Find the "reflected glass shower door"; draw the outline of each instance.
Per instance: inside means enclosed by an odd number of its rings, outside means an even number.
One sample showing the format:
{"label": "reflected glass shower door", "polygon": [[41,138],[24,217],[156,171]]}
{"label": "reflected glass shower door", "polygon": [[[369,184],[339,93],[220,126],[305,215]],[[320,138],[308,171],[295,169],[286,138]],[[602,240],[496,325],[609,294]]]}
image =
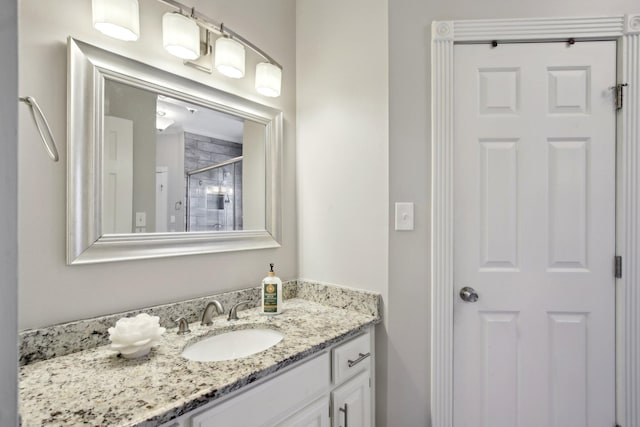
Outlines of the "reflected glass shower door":
{"label": "reflected glass shower door", "polygon": [[214,165],[204,170],[188,173],[187,194],[187,231],[225,231],[242,230],[242,159],[230,163],[226,163],[218,166]]}

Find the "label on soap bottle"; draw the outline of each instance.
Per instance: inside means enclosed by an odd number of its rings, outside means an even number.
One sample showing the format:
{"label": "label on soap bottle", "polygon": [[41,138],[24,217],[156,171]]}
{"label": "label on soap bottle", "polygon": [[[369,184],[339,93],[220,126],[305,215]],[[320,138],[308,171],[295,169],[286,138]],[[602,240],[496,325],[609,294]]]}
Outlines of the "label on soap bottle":
{"label": "label on soap bottle", "polygon": [[264,284],[264,296],[263,305],[265,313],[277,313],[277,286],[274,284]]}

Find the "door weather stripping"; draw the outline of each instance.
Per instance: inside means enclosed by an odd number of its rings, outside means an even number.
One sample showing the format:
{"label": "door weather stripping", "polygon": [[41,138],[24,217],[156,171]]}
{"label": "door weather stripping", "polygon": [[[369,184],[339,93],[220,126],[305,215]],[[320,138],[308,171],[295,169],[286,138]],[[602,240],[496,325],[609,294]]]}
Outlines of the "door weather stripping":
{"label": "door weather stripping", "polygon": [[615,278],[622,278],[622,257],[620,256],[615,256]]}
{"label": "door weather stripping", "polygon": [[618,84],[610,89],[615,89],[616,106],[616,110],[619,110],[623,108],[624,91],[624,87],[628,86],[627,82],[622,84]]}

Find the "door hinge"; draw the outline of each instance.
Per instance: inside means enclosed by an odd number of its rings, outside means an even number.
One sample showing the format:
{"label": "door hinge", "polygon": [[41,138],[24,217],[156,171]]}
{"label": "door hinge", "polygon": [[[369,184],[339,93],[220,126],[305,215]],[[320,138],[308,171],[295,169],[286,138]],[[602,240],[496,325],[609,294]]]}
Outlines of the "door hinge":
{"label": "door hinge", "polygon": [[615,278],[622,278],[622,257],[620,256],[615,256]]}
{"label": "door hinge", "polygon": [[615,90],[616,110],[619,110],[623,108],[624,94],[624,87],[628,86],[627,82],[626,83],[618,84],[611,88]]}

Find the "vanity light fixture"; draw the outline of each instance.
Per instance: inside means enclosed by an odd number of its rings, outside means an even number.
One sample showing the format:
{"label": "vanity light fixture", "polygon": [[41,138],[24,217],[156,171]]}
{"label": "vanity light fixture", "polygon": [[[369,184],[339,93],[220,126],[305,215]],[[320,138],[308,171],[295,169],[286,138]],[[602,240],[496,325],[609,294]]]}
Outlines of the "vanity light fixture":
{"label": "vanity light fixture", "polygon": [[185,10],[190,10],[190,17],[200,28],[205,30],[205,39],[200,44],[205,46],[204,53],[197,63],[185,61],[185,65],[190,65],[202,71],[211,72],[211,68],[202,66],[201,62],[209,59],[211,46],[209,41],[211,34],[221,35],[216,41],[213,62],[214,68],[223,75],[234,78],[242,78],[245,74],[245,52],[247,48],[261,57],[263,61],[256,65],[255,84],[256,90],[262,95],[270,97],[277,97],[281,95],[282,73],[282,66],[261,49],[222,23],[218,22],[175,0],[157,0],[181,12]]}
{"label": "vanity light fixture", "polygon": [[139,35],[139,7],[138,0],[92,0],[92,10],[93,24],[96,29],[104,34],[117,39],[128,41],[134,41],[138,39]]}
{"label": "vanity light fixture", "polygon": [[227,35],[223,35],[215,41],[215,55],[214,64],[217,71],[228,77],[237,79],[244,77],[245,71],[245,50],[242,44],[234,40]]}
{"label": "vanity light fixture", "polygon": [[270,97],[276,97],[280,96],[281,89],[282,69],[268,62],[263,62],[256,65],[255,86],[256,90],[263,95]]}
{"label": "vanity light fixture", "polygon": [[[157,0],[177,10],[163,15],[163,46],[169,53],[185,60],[185,65],[190,65],[202,71],[211,72],[210,66],[202,64],[209,61],[211,46],[209,42],[211,33],[220,35],[215,44],[214,67],[219,73],[232,78],[242,78],[245,74],[245,49],[248,48],[260,56],[264,61],[256,65],[255,88],[260,94],[270,97],[279,97],[281,92],[282,66],[257,46],[224,25],[175,0]],[[93,19],[95,28],[109,36],[125,40],[137,40],[139,33],[139,19],[138,0],[93,0]],[[201,43],[201,29],[204,29],[205,41]],[[191,11],[187,16],[183,11]],[[191,62],[199,58],[198,62]]]}
{"label": "vanity light fixture", "polygon": [[192,19],[177,12],[170,12],[163,15],[162,25],[163,31],[163,47],[171,54],[179,58],[187,60],[196,60],[200,55],[200,30],[198,26]]}

